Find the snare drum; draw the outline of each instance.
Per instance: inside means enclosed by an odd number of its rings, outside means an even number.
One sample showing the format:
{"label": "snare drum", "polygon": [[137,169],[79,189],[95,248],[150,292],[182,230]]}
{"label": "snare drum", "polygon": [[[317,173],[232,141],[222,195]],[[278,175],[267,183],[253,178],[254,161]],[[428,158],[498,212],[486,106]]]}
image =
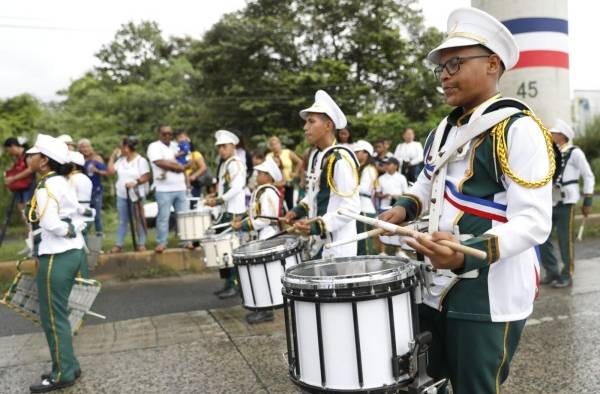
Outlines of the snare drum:
{"label": "snare drum", "polygon": [[240,246],[239,237],[234,233],[222,233],[208,236],[200,239],[201,244],[204,252],[204,256],[206,267],[217,267],[222,268],[232,265],[232,259],[233,251]]}
{"label": "snare drum", "polygon": [[418,330],[418,320],[414,294],[417,283],[414,265],[407,259],[396,257],[363,256],[320,260],[304,263],[287,269],[282,279],[289,369],[292,381],[309,392],[322,391],[332,392],[343,391],[394,391],[410,382],[409,368],[402,361],[409,351],[414,335]]}
{"label": "snare drum", "polygon": [[212,218],[210,209],[202,208],[200,209],[185,211],[177,213],[177,229],[179,238],[184,241],[200,240],[205,234],[208,228],[212,226]]}
{"label": "snare drum", "polygon": [[285,270],[300,263],[303,243],[298,237],[287,235],[272,239],[255,241],[240,247],[233,252],[233,261],[238,269],[244,308],[251,310],[271,309],[283,306],[281,277]]}

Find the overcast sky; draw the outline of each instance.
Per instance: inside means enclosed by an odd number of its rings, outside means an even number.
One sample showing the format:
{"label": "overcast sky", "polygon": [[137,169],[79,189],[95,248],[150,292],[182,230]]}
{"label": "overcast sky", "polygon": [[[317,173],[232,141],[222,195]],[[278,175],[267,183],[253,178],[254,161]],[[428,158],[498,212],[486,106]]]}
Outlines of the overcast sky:
{"label": "overcast sky", "polygon": [[[4,98],[27,92],[43,100],[59,99],[55,92],[64,88],[96,64],[94,53],[104,44],[110,42],[120,25],[129,21],[156,20],[166,35],[187,35],[198,37],[225,13],[237,10],[245,5],[245,0],[194,1],[184,0],[157,1],[153,0],[105,0],[101,2],[66,0],[21,0],[4,3],[0,11],[0,97]],[[572,89],[600,89],[600,80],[596,71],[600,58],[596,44],[600,31],[596,17],[600,12],[599,1],[569,0],[569,36]],[[421,0],[427,24],[444,30],[447,16],[453,8],[470,5],[470,0]]]}

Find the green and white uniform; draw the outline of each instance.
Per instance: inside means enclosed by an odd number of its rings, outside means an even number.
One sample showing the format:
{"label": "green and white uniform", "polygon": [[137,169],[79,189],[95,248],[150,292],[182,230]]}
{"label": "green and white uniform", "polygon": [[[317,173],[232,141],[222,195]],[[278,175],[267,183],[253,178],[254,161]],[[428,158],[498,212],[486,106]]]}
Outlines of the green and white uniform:
{"label": "green and white uniform", "polygon": [[258,232],[258,239],[261,240],[267,239],[277,233],[280,229],[276,222],[274,225],[271,220],[262,218],[257,218],[257,216],[274,217],[276,218],[280,216],[281,196],[276,187],[272,185],[267,184],[261,186],[254,191],[251,200],[255,203],[248,208],[252,211],[248,219],[242,223],[241,231],[248,232],[254,230]]}
{"label": "green and white uniform", "polygon": [[541,248],[542,263],[550,280],[557,279],[563,281],[571,280],[574,272],[574,233],[573,224],[575,207],[580,198],[579,179],[583,177],[583,191],[586,196],[583,201],[583,206],[591,206],[594,188],[595,180],[593,173],[583,151],[569,142],[561,148],[561,172],[553,188],[553,205],[552,224],[553,230],[556,229],[560,253],[563,263],[563,268],[559,272],[558,261],[554,252],[551,234]]}
{"label": "green and white uniform", "polygon": [[[376,210],[373,201],[374,192],[378,187],[378,172],[376,168],[373,164],[367,164],[360,168],[360,179],[359,190],[361,213],[364,215],[374,218],[376,214]],[[357,255],[372,255],[376,254],[373,244],[372,237],[364,240],[358,241],[357,250]],[[362,233],[371,230],[373,227],[362,222],[357,222],[357,232]]]}
{"label": "green and white uniform", "polygon": [[[516,100],[493,97],[471,113],[464,114],[462,108],[455,109],[428,138],[425,147],[425,167],[414,184],[395,204],[405,208],[408,220],[418,219],[422,212],[430,211],[429,231],[459,232],[462,244],[486,251],[485,261],[465,255],[464,268],[454,271],[438,270],[432,279],[432,289],[425,297],[421,310],[422,328],[431,330],[434,335],[430,366],[433,377],[450,377],[455,393],[481,393],[494,392],[508,374],[508,366],[519,339],[526,318],[531,314],[538,287],[539,269],[536,247],[547,238],[551,224],[551,179],[553,160],[550,136],[526,111],[526,106]],[[508,119],[496,125],[496,118],[503,119],[508,113]],[[476,135],[477,124],[481,133]]]}
{"label": "green and white uniform", "polygon": [[34,236],[34,253],[38,260],[37,284],[39,297],[41,322],[49,347],[52,360],[52,377],[53,382],[70,381],[75,380],[75,374],[80,370],[80,366],[74,354],[69,319],[68,299],[76,277],[85,261],[84,242],[81,232],[85,225],[82,220],[77,219],[79,204],[73,191],[64,177],[51,173],[40,179],[31,202],[28,218],[32,224]]}
{"label": "green and white uniform", "polygon": [[323,150],[315,149],[310,154],[308,162],[306,195],[293,210],[298,218],[320,219],[311,223],[311,233],[314,241],[311,253],[313,258],[328,257],[340,257],[357,256],[357,241],[345,245],[323,250],[324,243],[350,239],[356,237],[356,221],[352,219],[337,214],[338,209],[344,208],[354,212],[359,212],[361,208],[358,190],[358,162],[353,152],[346,148],[337,145],[333,145]]}

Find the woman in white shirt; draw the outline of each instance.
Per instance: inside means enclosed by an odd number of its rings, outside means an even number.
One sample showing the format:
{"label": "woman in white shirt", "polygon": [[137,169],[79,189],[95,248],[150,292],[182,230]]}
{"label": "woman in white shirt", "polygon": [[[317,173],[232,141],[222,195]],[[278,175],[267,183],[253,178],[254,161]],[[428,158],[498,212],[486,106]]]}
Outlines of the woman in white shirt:
{"label": "woman in white shirt", "polygon": [[393,204],[393,200],[408,190],[408,185],[406,177],[399,172],[398,173],[399,163],[396,158],[389,158],[385,163],[385,167],[386,173],[379,177],[379,187],[376,195],[380,198],[380,211],[390,209]]}
{"label": "woman in white shirt", "polygon": [[[113,151],[108,164],[108,170],[109,174],[117,174],[116,188],[117,200],[117,207],[119,223],[116,242],[110,252],[115,253],[121,252],[122,250],[127,229],[130,224],[130,219],[135,213],[135,207],[133,203],[143,207],[143,201],[147,193],[150,176],[150,168],[147,160],[136,152],[136,148],[138,140],[132,137],[127,137],[122,142],[121,146]],[[138,251],[146,250],[145,245],[146,234],[140,219],[138,232],[137,247]]]}
{"label": "woman in white shirt", "polygon": [[410,183],[415,182],[422,168],[423,162],[423,156],[424,154],[422,144],[418,141],[414,141],[415,137],[413,129],[408,128],[404,131],[403,138],[404,142],[399,144],[396,148],[394,155],[401,165],[402,172],[407,178]]}

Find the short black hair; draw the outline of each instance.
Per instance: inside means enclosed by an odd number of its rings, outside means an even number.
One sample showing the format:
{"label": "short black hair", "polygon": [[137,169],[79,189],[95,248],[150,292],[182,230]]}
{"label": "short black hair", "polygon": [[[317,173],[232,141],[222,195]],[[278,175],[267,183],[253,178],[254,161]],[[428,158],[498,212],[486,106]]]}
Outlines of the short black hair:
{"label": "short black hair", "polygon": [[7,148],[14,146],[22,146],[19,142],[17,138],[13,137],[8,137],[4,142],[4,147]]}
{"label": "short black hair", "polygon": [[265,157],[265,155],[264,150],[260,149],[256,149],[252,151],[251,156],[254,158],[260,159],[264,159]]}
{"label": "short black hair", "polygon": [[130,150],[135,151],[137,146],[139,142],[139,139],[135,136],[127,136],[122,140],[122,144],[128,147]]}

